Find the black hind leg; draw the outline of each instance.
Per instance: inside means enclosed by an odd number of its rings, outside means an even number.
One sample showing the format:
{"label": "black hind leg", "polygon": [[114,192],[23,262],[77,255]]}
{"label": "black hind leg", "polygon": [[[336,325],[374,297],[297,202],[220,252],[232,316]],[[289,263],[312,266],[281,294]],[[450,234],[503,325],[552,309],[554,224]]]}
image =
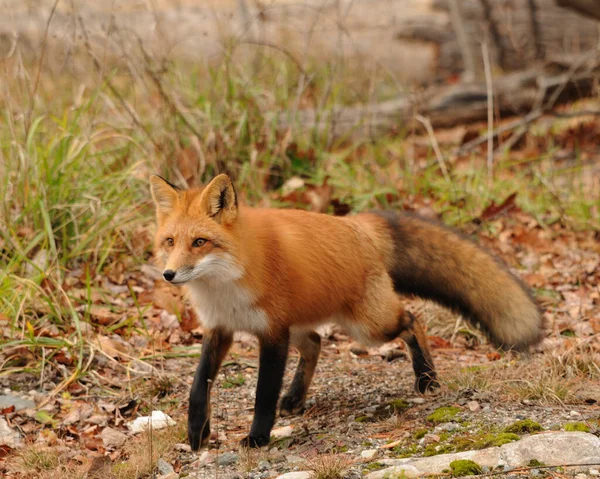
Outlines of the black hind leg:
{"label": "black hind leg", "polygon": [[280,409],[281,416],[287,416],[299,413],[304,409],[307,394],[317,363],[320,352],[321,342],[320,336],[314,331],[308,332],[293,332],[291,336],[291,343],[300,353],[300,357],[295,375],[289,389],[281,400]]}

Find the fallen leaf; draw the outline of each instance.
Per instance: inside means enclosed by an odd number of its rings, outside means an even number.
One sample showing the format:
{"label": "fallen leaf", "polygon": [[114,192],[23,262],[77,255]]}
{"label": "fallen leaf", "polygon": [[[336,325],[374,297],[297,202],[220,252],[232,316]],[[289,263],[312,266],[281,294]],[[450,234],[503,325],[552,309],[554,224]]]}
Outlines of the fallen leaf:
{"label": "fallen leaf", "polygon": [[514,192],[505,199],[500,205],[496,205],[494,201],[484,209],[479,218],[482,220],[488,220],[502,213],[505,213],[513,211],[520,211],[520,209],[516,206],[515,201],[518,192]]}

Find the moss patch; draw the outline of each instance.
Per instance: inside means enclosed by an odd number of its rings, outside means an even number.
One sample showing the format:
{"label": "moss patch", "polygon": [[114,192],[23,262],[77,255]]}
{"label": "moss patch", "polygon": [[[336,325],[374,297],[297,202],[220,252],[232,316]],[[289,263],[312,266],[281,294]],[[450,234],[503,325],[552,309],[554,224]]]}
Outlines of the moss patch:
{"label": "moss patch", "polygon": [[373,462],[365,465],[364,464],[363,470],[366,470],[370,472],[379,470],[383,469],[388,466],[379,462]]}
{"label": "moss patch", "polygon": [[518,434],[538,432],[543,430],[542,426],[538,423],[530,419],[526,419],[517,421],[503,429],[503,432],[508,433]]}
{"label": "moss patch", "polygon": [[531,459],[527,465],[529,467],[541,467],[546,466],[546,464],[536,459]]}
{"label": "moss patch", "polygon": [[503,433],[505,432],[496,434],[492,433],[486,434],[476,441],[473,445],[473,449],[484,449],[484,448],[501,446],[508,443],[520,440],[519,436],[513,433]]}
{"label": "moss patch", "polygon": [[404,411],[410,407],[410,405],[406,400],[402,399],[395,399],[397,400],[393,400],[388,403],[391,408],[394,412],[400,412]]}
{"label": "moss patch", "polygon": [[413,437],[414,439],[419,440],[421,439],[428,433],[428,429],[424,428],[422,428],[415,431],[414,430]]}
{"label": "moss patch", "polygon": [[394,449],[394,453],[395,453],[397,458],[408,458],[414,456],[417,452],[417,446],[415,445],[409,445],[411,446],[399,447]]}
{"label": "moss patch", "polygon": [[445,406],[437,409],[431,414],[427,418],[428,421],[436,423],[442,423],[451,421],[461,410],[457,407],[449,406]]}
{"label": "moss patch", "polygon": [[589,432],[590,428],[584,423],[580,422],[573,422],[571,423],[566,423],[564,426],[565,431],[574,432],[574,431],[585,432]]}
{"label": "moss patch", "polygon": [[469,460],[454,460],[450,464],[451,473],[453,477],[459,477],[482,474],[483,472],[482,468],[478,464],[473,461]]}

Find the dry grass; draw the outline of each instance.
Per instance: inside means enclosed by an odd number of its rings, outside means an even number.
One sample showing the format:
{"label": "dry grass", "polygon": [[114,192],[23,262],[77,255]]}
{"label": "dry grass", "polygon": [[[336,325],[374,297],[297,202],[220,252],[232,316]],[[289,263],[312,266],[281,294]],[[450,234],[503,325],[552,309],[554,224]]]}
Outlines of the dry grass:
{"label": "dry grass", "polygon": [[152,474],[155,470],[158,459],[168,457],[168,454],[173,452],[175,444],[185,442],[187,435],[187,422],[180,421],[174,426],[158,431],[147,432],[126,443],[122,451],[122,459],[115,462],[111,468],[111,479],[137,479],[141,477],[146,477]]}
{"label": "dry grass", "polygon": [[345,471],[351,465],[351,460],[341,455],[322,454],[317,456],[306,465],[311,474],[311,479],[342,479]]}
{"label": "dry grass", "polygon": [[577,346],[568,347],[561,351],[556,351],[552,354],[536,355],[529,358],[507,356],[497,361],[482,365],[469,366],[462,368],[445,370],[440,376],[443,383],[452,391],[460,391],[469,389],[494,393],[499,400],[520,401],[526,399],[548,404],[562,404],[574,401],[577,391],[598,380],[598,358],[597,351],[584,341]]}

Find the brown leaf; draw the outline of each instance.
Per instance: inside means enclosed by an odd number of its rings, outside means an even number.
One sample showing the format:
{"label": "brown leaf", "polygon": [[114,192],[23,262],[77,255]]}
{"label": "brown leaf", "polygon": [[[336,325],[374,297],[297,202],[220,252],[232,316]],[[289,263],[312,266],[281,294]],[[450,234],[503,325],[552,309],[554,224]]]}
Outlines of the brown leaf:
{"label": "brown leaf", "polygon": [[443,338],[438,336],[428,336],[429,342],[431,348],[440,349],[442,349],[451,348],[452,346],[450,342]]}
{"label": "brown leaf", "polygon": [[518,192],[514,192],[505,199],[500,205],[496,205],[494,201],[484,209],[480,216],[480,220],[487,220],[496,216],[502,213],[506,213],[516,211],[520,211],[520,209],[516,206],[515,201]]}
{"label": "brown leaf", "polygon": [[172,287],[165,285],[154,289],[152,297],[152,302],[157,309],[162,309],[168,312],[168,313],[177,315],[185,310],[185,307],[181,298],[178,294],[173,291]]}
{"label": "brown leaf", "polygon": [[92,305],[90,309],[90,316],[93,321],[98,324],[105,326],[110,325],[117,321],[121,316],[113,312],[107,307]]}
{"label": "brown leaf", "polygon": [[126,344],[109,337],[101,335],[96,335],[96,345],[98,345],[101,350],[109,356],[114,358],[118,358],[122,357],[127,354],[127,349]]}

